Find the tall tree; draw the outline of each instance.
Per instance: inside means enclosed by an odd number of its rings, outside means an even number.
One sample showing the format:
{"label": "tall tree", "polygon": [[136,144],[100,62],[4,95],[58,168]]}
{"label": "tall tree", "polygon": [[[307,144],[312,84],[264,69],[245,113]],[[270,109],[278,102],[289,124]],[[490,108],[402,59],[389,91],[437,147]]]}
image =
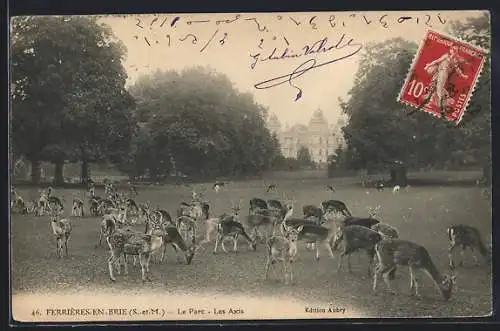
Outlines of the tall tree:
{"label": "tall tree", "polygon": [[462,21],[456,21],[451,23],[450,33],[460,38],[484,49],[487,53],[486,61],[467,110],[462,121],[464,123],[459,130],[463,131],[465,136],[464,141],[466,153],[473,159],[481,164],[483,171],[483,181],[491,184],[491,76],[491,64],[490,60],[491,38],[490,18],[488,12],[484,12],[483,14],[477,17],[472,17]]}
{"label": "tall tree", "polygon": [[62,176],[62,166],[65,159],[76,159],[82,161],[82,180],[87,181],[89,162],[109,160],[116,161],[128,147],[134,128],[132,117],[133,99],[125,89],[126,74],[121,62],[125,54],[125,46],[113,36],[110,27],[98,23],[96,18],[84,17],[31,16],[29,17],[17,17],[12,20],[12,142],[32,163],[32,178],[36,183],[39,179],[39,165],[41,160],[47,160],[55,163],[58,173],[55,177],[60,180]]}
{"label": "tall tree", "polygon": [[179,72],[169,71],[165,72],[159,71],[150,76],[142,76],[130,90],[137,101],[136,118],[146,123],[145,133],[150,138],[141,140],[153,155],[135,154],[133,158],[138,166],[144,157],[150,160],[149,172],[155,176],[165,176],[173,170],[173,164],[184,174],[206,178],[219,176],[255,174],[270,167],[274,158],[279,154],[278,146],[265,125],[266,109],[255,103],[251,95],[241,93],[234,89],[230,80],[224,75],[213,72],[206,68],[196,67]]}

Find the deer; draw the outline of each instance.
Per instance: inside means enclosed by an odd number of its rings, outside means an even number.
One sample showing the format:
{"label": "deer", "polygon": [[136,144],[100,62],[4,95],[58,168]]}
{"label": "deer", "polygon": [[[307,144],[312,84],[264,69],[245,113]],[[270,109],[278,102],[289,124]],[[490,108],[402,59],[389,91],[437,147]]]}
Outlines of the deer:
{"label": "deer", "polygon": [[222,215],[220,220],[215,226],[216,235],[216,239],[213,253],[216,254],[219,243],[220,243],[224,252],[227,253],[224,240],[229,238],[233,240],[233,251],[236,252],[239,250],[237,245],[239,236],[245,238],[249,245],[249,249],[252,251],[256,251],[256,244],[255,239],[250,238],[246,232],[242,224],[237,220],[240,208],[241,199],[238,205],[233,205],[233,215]]}
{"label": "deer", "polygon": [[400,191],[400,187],[401,189],[400,185],[395,185],[393,188],[392,193],[395,194],[399,193]]}
{"label": "deer", "polygon": [[113,265],[119,261],[121,256],[123,257],[124,265],[124,273],[128,275],[127,259],[125,258],[129,255],[138,256],[141,267],[141,276],[143,283],[151,280],[149,276],[149,266],[152,253],[160,249],[165,243],[165,234],[162,230],[154,229],[151,227],[146,234],[135,233],[129,229],[110,229],[111,234],[105,238],[110,249],[110,256],[108,259],[108,268],[111,281],[116,281],[114,274]]}
{"label": "deer", "polygon": [[341,228],[346,226],[353,225],[358,225],[363,226],[369,228],[371,228],[376,224],[380,223],[380,221],[374,218],[378,213],[380,209],[380,205],[378,205],[374,208],[370,207],[368,212],[369,216],[367,218],[363,218],[351,216],[346,217],[339,224]]}
{"label": "deer", "polygon": [[480,265],[477,257],[474,253],[474,248],[477,248],[487,264],[491,262],[491,252],[482,240],[481,235],[478,229],[472,226],[461,224],[449,226],[446,230],[449,242],[449,264],[450,268],[454,268],[455,266],[453,259],[453,252],[457,247],[461,246],[461,256],[459,266],[463,267],[463,258],[465,253],[465,249],[469,247],[471,251],[475,265]]}
{"label": "deer", "polygon": [[77,217],[83,217],[84,215],[84,204],[83,200],[76,198],[73,199],[71,215]]}
{"label": "deer", "polygon": [[321,226],[307,219],[289,219],[284,221],[281,228],[283,234],[289,227],[297,228],[302,227],[302,230],[299,235],[298,240],[310,245],[316,250],[315,258],[316,262],[320,260],[319,246],[324,246],[327,250],[331,258],[335,258],[332,250],[331,243],[336,233],[337,227],[337,218],[334,212],[327,212],[327,214],[323,216],[324,222]]}
{"label": "deer", "polygon": [[372,275],[375,252],[375,245],[384,238],[381,234],[364,226],[356,225],[351,225],[339,229],[336,234],[333,243],[333,250],[337,250],[340,243],[343,243],[343,250],[341,251],[337,270],[338,273],[342,268],[343,260],[347,255],[347,264],[349,273],[352,273],[350,258],[351,254],[360,250],[365,250],[369,259],[368,270],[368,276]]}
{"label": "deer", "polygon": [[377,223],[372,226],[371,229],[379,233],[383,236],[384,239],[397,239],[399,238],[399,234],[397,230],[398,229],[396,229],[390,225],[385,223]]}
{"label": "deer", "polygon": [[[250,228],[250,233],[255,240],[259,235],[265,242],[270,234],[274,234],[277,230],[282,222],[290,218],[293,214],[293,203],[288,203],[286,208],[288,208],[284,216],[282,210],[266,210],[261,212],[257,212],[249,215],[245,217],[243,223]],[[264,231],[264,235],[260,234]],[[263,230],[262,232],[259,230]]]}
{"label": "deer", "polygon": [[183,216],[187,216],[192,218],[199,222],[200,221],[207,220],[209,217],[209,206],[207,201],[202,201],[196,200],[191,203],[182,202],[177,212],[177,216],[179,217]]}
{"label": "deer", "polygon": [[382,275],[387,287],[391,294],[397,294],[391,287],[389,275],[391,271],[396,269],[397,265],[406,266],[409,268],[410,278],[410,290],[417,298],[421,298],[418,288],[418,280],[416,274],[416,270],[423,270],[431,279],[440,292],[445,301],[449,300],[451,296],[456,277],[455,275],[441,275],[432,260],[430,255],[425,247],[409,241],[397,239],[384,239],[375,244],[375,252],[378,262],[373,277],[373,284],[372,289],[375,294],[376,290],[378,277]]}
{"label": "deer", "polygon": [[255,210],[259,209],[263,210],[267,210],[268,208],[268,206],[265,200],[259,198],[255,198],[255,197],[251,199],[249,203],[249,214],[252,214]]}
{"label": "deer", "polygon": [[190,240],[194,245],[196,238],[196,220],[188,216],[181,216],[177,218],[176,223],[176,227],[179,231],[184,240]]}
{"label": "deer", "polygon": [[239,202],[240,203],[236,204],[231,200],[232,209],[232,213],[225,213],[217,217],[210,218],[206,220],[207,226],[206,233],[205,237],[199,245],[203,245],[211,241],[210,240],[211,235],[215,233],[217,229],[217,225],[225,220],[230,219],[236,219],[239,217],[239,213],[241,209],[242,198]]}
{"label": "deer", "polygon": [[270,277],[270,271],[271,265],[275,265],[276,263],[281,262],[283,267],[284,280],[285,284],[292,283],[293,285],[293,266],[294,260],[297,254],[297,243],[299,235],[303,229],[303,226],[299,226],[298,228],[290,227],[284,223],[284,231],[283,236],[275,235],[271,236],[266,242],[267,250],[267,258],[265,272],[265,278],[267,281]]}
{"label": "deer", "polygon": [[110,233],[118,228],[119,229],[123,228],[126,223],[126,217],[127,217],[125,208],[120,209],[116,209],[110,210],[111,213],[103,215],[100,224],[99,238],[96,247],[100,247],[102,243],[102,239],[112,234]]}
{"label": "deer", "polygon": [[56,253],[58,258],[62,258],[64,252],[67,257],[68,255],[68,241],[70,240],[72,229],[72,224],[68,219],[64,218],[60,218],[61,212],[51,209],[49,211],[49,218],[50,216],[52,234],[56,237]]}
{"label": "deer", "polygon": [[57,197],[52,195],[53,191],[53,189],[50,185],[47,190],[47,192],[45,196],[46,202],[45,207],[47,208],[56,209],[54,208],[59,208],[61,212],[64,211],[64,207],[62,201],[61,203],[61,199]]}
{"label": "deer", "polygon": [[337,211],[345,215],[346,216],[352,216],[351,212],[348,209],[345,203],[339,200],[326,200],[321,203],[321,208],[322,208],[324,212],[330,209],[331,210]]}
{"label": "deer", "polygon": [[12,186],[11,191],[11,211],[17,213],[23,214],[27,214],[28,213],[28,209],[24,200],[15,190]]}

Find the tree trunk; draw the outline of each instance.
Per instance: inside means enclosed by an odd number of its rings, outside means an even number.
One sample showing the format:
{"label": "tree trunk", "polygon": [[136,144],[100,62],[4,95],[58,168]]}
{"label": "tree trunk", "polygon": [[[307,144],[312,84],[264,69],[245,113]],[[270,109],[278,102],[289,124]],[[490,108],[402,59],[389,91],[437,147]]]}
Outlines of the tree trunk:
{"label": "tree trunk", "polygon": [[37,184],[40,182],[41,172],[41,164],[39,160],[37,159],[32,159],[30,160],[31,164],[31,179],[32,183]]}
{"label": "tree trunk", "polygon": [[391,179],[391,183],[395,185],[406,186],[407,184],[407,168],[405,167],[400,167],[392,169],[391,168],[390,175]]}
{"label": "tree trunk", "polygon": [[57,185],[63,185],[64,183],[64,178],[63,174],[64,168],[64,161],[59,161],[55,163],[54,183],[57,187]]}
{"label": "tree trunk", "polygon": [[81,183],[84,184],[88,184],[88,182],[90,178],[89,164],[87,160],[85,159],[82,160],[81,169]]}

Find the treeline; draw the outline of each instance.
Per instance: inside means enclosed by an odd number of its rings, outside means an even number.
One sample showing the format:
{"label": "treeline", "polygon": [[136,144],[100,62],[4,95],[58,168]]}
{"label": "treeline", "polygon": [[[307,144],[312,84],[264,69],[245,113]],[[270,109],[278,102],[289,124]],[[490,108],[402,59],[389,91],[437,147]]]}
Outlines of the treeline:
{"label": "treeline", "polygon": [[88,180],[90,163],[110,163],[133,178],[147,177],[159,180],[172,174],[202,178],[255,175],[283,162],[279,149],[279,142],[266,127],[267,109],[256,103],[251,95],[238,92],[227,77],[205,68],[191,68],[181,72],[161,71],[142,77],[129,89],[125,88],[126,74],[122,61],[126,53],[124,45],[114,37],[109,27],[101,24],[94,18],[82,17],[30,17],[14,19],[12,27],[12,159],[22,155],[32,164],[32,180],[37,183],[40,178],[40,162],[47,161],[55,164],[55,182],[63,183],[63,169],[65,162],[82,162],[81,176],[83,183]]}

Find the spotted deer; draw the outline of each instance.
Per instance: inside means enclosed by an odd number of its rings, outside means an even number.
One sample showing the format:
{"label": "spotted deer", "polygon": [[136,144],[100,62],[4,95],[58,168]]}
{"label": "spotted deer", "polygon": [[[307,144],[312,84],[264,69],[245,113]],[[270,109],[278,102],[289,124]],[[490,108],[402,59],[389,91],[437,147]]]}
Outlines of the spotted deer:
{"label": "spotted deer", "polygon": [[485,245],[477,228],[462,224],[454,225],[447,228],[447,232],[449,243],[449,264],[450,268],[454,268],[455,266],[453,259],[453,251],[460,246],[461,250],[459,266],[463,266],[463,258],[465,253],[465,249],[469,247],[471,251],[475,264],[480,264],[474,252],[475,247],[483,257],[487,264],[491,262],[491,250]]}
{"label": "spotted deer", "polygon": [[441,275],[433,262],[431,257],[427,250],[422,246],[409,241],[397,239],[383,239],[375,245],[375,251],[378,263],[373,276],[373,291],[376,292],[378,276],[382,275],[387,287],[391,294],[397,294],[391,287],[389,275],[392,270],[395,270],[398,265],[409,267],[410,279],[410,291],[418,298],[420,298],[418,279],[416,274],[417,270],[423,270],[431,279],[440,292],[444,300],[449,300],[452,294],[452,290],[455,282],[456,275]]}
{"label": "spotted deer", "polygon": [[219,243],[221,244],[223,251],[227,253],[225,246],[224,241],[229,238],[233,240],[233,251],[236,252],[239,250],[237,245],[239,236],[242,236],[248,243],[251,251],[256,251],[256,244],[255,240],[249,237],[241,223],[237,221],[232,218],[222,220],[216,226],[216,231],[217,235],[213,253],[216,254]]}
{"label": "spotted deer", "polygon": [[293,285],[293,265],[297,252],[297,244],[299,233],[303,230],[303,225],[296,228],[287,226],[284,222],[284,232],[282,236],[278,235],[274,235],[269,238],[266,243],[267,249],[267,258],[265,272],[265,278],[267,281],[270,277],[270,272],[271,266],[279,262],[282,262],[284,279],[285,284],[292,283]]}
{"label": "spotted deer", "polygon": [[74,199],[73,199],[71,215],[77,217],[83,217],[84,215],[84,204],[82,200],[77,198],[76,198]]}

